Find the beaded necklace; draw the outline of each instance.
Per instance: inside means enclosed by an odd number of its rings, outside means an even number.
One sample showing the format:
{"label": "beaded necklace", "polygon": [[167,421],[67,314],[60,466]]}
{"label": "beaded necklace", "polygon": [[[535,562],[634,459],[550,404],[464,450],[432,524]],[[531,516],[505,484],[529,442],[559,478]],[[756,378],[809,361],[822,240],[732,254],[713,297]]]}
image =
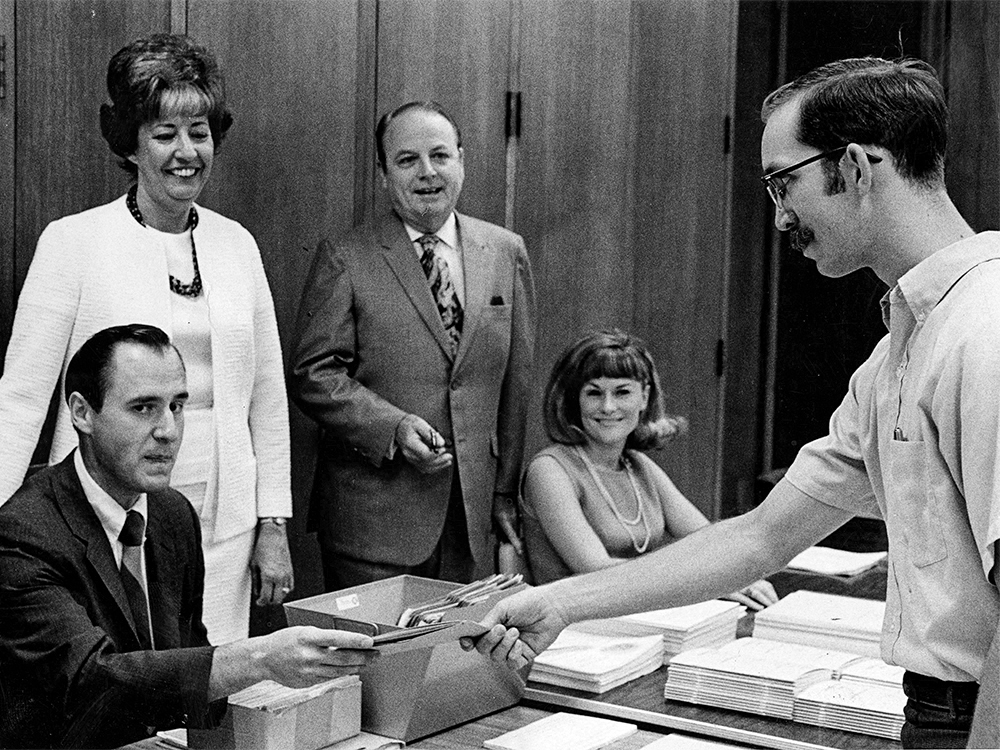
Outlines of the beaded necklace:
{"label": "beaded necklace", "polygon": [[[574,448],[586,466],[591,477],[604,500],[610,508],[615,517],[626,531],[637,554],[643,554],[648,548],[651,537],[650,527],[645,515],[640,491],[631,466],[631,461],[623,455],[622,459],[629,482],[631,486],[637,502],[637,513],[635,519],[627,519],[621,512],[598,474],[596,467],[581,446],[577,445]],[[641,544],[632,529],[641,523],[644,529],[644,538]]]}
{"label": "beaded necklace", "polygon": [[[198,223],[198,215],[196,209],[192,205],[185,230],[192,229],[191,238],[192,260],[194,271],[194,278],[189,284],[180,281],[172,275],[169,276],[169,283],[171,291],[181,296],[194,298],[200,295],[203,287],[198,262],[193,231]],[[147,226],[137,204],[137,185],[133,185],[127,193],[126,204],[133,218],[142,226]]]}

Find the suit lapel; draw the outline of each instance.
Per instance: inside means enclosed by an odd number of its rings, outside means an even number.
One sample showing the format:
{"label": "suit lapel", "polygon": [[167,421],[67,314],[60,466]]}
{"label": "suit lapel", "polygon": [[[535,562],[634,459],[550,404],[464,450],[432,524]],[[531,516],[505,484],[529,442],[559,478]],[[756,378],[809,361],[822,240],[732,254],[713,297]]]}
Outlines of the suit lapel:
{"label": "suit lapel", "polygon": [[456,371],[464,359],[482,319],[482,312],[489,303],[488,294],[494,287],[496,264],[496,249],[487,242],[466,217],[456,213],[458,220],[459,240],[462,248],[465,288],[464,324],[455,363]]}
{"label": "suit lapel", "polygon": [[59,465],[56,480],[58,484],[56,496],[63,516],[72,533],[86,545],[86,557],[96,579],[103,583],[108,593],[115,602],[138,644],[121,576],[105,532],[96,514],[87,500],[76,472],[73,459],[75,450]]}
{"label": "suit lapel", "polygon": [[168,610],[168,599],[163,588],[163,581],[171,579],[170,570],[177,557],[172,546],[172,537],[161,521],[155,496],[150,496],[147,505],[149,520],[144,548],[150,613],[153,630],[153,642],[156,649],[178,647],[180,643],[175,643],[171,632],[162,627],[171,622],[171,614]]}
{"label": "suit lapel", "polygon": [[446,355],[451,358],[451,346],[429,287],[413,246],[401,221],[394,215],[382,224],[380,230],[380,239],[383,257],[422,319]]}

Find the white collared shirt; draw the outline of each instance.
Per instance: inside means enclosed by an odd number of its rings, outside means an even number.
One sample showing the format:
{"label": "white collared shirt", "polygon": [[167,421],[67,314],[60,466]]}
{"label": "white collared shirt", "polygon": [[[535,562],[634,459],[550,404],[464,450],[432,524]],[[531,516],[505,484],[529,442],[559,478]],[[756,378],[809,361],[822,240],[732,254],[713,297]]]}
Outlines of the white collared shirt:
{"label": "white collared shirt", "polygon": [[[465,308],[464,279],[464,267],[461,249],[459,243],[456,214],[452,213],[445,222],[434,234],[438,237],[439,241],[435,251],[447,263],[451,276],[452,282],[461,305]],[[415,249],[418,259],[422,256],[423,252],[416,240],[425,234],[404,222],[405,229]]]}
{"label": "white collared shirt", "polygon": [[[98,484],[89,473],[85,466],[79,448],[74,453],[74,464],[86,498],[95,512],[106,534],[118,568],[122,565],[123,545],[119,540],[128,512],[102,488]],[[143,516],[145,530],[148,517],[147,508],[147,495],[143,492],[130,510],[135,510]],[[147,592],[145,554],[141,558],[143,585]]]}

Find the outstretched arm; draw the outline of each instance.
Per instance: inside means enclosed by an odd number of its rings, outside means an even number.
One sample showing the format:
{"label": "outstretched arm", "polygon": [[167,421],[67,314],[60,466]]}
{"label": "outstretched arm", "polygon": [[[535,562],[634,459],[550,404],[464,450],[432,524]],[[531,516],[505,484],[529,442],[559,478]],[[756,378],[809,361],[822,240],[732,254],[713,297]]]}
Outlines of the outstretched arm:
{"label": "outstretched arm", "polygon": [[491,630],[477,641],[477,650],[516,669],[549,645],[567,624],[587,619],[611,617],[629,613],[698,602],[729,592],[784,566],[796,554],[822,538],[851,518],[849,513],[812,499],[786,481],[780,482],[761,505],[749,513],[707,527],[663,549],[625,564],[525,591],[501,601],[482,622]]}

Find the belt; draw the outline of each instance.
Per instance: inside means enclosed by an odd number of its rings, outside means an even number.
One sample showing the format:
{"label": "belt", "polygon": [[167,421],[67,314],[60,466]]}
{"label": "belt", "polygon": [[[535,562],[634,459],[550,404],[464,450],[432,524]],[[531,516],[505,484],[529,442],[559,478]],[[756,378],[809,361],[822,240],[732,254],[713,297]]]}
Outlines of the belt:
{"label": "belt", "polygon": [[960,682],[946,681],[912,672],[906,671],[903,677],[903,689],[907,697],[922,704],[946,709],[959,713],[966,713],[970,714],[974,711],[979,688],[979,684],[975,682]]}

